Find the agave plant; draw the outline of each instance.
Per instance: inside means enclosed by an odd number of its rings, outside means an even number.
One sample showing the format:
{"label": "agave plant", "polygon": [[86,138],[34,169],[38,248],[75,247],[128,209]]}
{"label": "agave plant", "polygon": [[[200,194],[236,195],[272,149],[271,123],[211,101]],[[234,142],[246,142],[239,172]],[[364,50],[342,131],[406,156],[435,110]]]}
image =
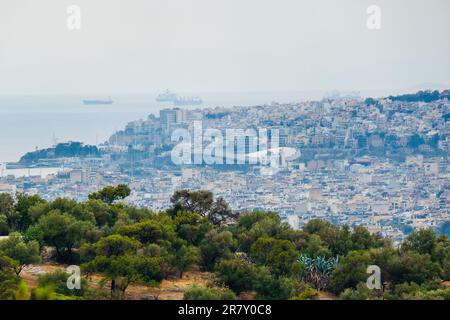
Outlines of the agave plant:
{"label": "agave plant", "polygon": [[305,271],[303,276],[304,280],[312,284],[319,290],[325,289],[328,284],[328,279],[337,266],[339,261],[338,257],[327,258],[323,256],[318,256],[314,258],[301,254],[298,260],[300,264],[304,267]]}

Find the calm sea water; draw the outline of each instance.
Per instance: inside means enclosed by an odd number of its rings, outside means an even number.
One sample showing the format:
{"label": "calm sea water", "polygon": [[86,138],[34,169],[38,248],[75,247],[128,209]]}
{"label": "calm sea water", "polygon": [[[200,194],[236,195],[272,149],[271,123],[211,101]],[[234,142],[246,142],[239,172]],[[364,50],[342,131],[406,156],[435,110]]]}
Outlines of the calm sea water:
{"label": "calm sea water", "polygon": [[[149,95],[135,95],[131,96],[111,96],[114,101],[114,105],[82,105],[83,98],[108,98],[100,96],[0,96],[0,163],[16,161],[24,154],[37,148],[44,148],[52,146],[54,142],[79,141],[89,144],[98,144],[106,141],[111,134],[123,128],[130,121],[146,117],[150,114],[160,115],[158,110],[172,106],[155,102],[155,96]],[[239,106],[269,103],[273,101],[284,102],[298,101],[308,99],[319,98],[322,93],[291,92],[275,93],[265,92],[267,93],[208,93],[198,94],[204,99],[204,107],[229,106]]]}

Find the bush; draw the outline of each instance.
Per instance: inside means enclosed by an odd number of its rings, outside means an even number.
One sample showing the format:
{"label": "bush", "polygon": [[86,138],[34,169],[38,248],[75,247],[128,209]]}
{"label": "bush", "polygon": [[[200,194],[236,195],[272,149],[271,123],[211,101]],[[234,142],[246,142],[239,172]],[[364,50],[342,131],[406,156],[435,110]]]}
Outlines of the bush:
{"label": "bush", "polygon": [[305,284],[302,284],[297,290],[299,291],[295,296],[290,299],[293,300],[318,300],[319,298],[319,291],[316,290],[310,286]]}
{"label": "bush", "polygon": [[216,269],[217,273],[217,278],[218,282],[227,286],[231,289],[238,294],[244,291],[252,290],[256,276],[257,272],[256,267],[252,263],[240,258],[235,258],[228,260],[223,260],[219,262]]}
{"label": "bush", "polygon": [[386,296],[388,299],[415,300],[450,300],[450,288],[441,286],[441,285],[434,283],[428,283],[421,285],[421,286],[413,282],[409,283],[404,283],[396,285],[392,293]]}
{"label": "bush", "polygon": [[371,290],[363,283],[359,283],[356,289],[350,288],[345,289],[345,290],[340,296],[341,299],[346,300],[368,300],[369,298],[370,292]]}
{"label": "bush", "polygon": [[254,284],[254,289],[257,293],[257,298],[265,300],[286,300],[291,298],[295,293],[294,282],[291,278],[283,277],[277,277],[271,274],[269,269],[266,267],[259,267],[256,280]]}
{"label": "bush", "polygon": [[19,284],[15,293],[15,300],[30,300],[31,296],[31,293],[25,281],[21,280]]}
{"label": "bush", "polygon": [[60,294],[67,296],[83,296],[87,287],[87,281],[82,278],[81,283],[80,289],[74,289],[72,290],[67,287],[67,281],[70,276],[71,275],[61,270],[56,271],[43,275],[38,278],[38,288],[52,288],[55,293]]}
{"label": "bush", "polygon": [[236,295],[232,291],[228,289],[222,290],[213,289],[204,287],[200,287],[194,284],[185,291],[183,299],[186,300],[236,300]]}

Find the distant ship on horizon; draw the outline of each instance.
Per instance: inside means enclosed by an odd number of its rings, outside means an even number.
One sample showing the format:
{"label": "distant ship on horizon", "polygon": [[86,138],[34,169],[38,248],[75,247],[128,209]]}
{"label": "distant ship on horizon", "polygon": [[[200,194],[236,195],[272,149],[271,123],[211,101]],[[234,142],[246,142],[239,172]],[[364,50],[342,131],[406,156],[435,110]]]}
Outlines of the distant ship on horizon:
{"label": "distant ship on horizon", "polygon": [[194,105],[201,105],[203,102],[201,98],[197,96],[189,96],[183,97],[176,94],[167,89],[167,90],[157,96],[155,99],[158,102],[172,102],[175,106]]}
{"label": "distant ship on horizon", "polygon": [[110,97],[107,99],[84,99],[83,102],[84,105],[110,105],[114,103],[114,102]]}
{"label": "distant ship on horizon", "polygon": [[176,106],[191,105],[201,105],[203,102],[201,98],[199,97],[179,97],[174,101],[174,105]]}
{"label": "distant ship on horizon", "polygon": [[157,96],[155,99],[158,102],[174,102],[177,98],[178,100],[178,96],[174,93],[167,89],[167,90]]}

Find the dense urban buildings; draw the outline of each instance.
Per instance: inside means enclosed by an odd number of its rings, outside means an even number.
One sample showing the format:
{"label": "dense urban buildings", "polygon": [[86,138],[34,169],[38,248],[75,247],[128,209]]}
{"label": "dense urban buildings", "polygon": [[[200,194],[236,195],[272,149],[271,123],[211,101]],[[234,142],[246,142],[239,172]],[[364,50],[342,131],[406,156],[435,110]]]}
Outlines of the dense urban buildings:
{"label": "dense urban buildings", "polygon": [[[269,210],[277,212],[296,229],[312,219],[320,217],[341,225],[364,225],[373,233],[379,232],[399,242],[414,229],[426,227],[437,228],[449,219],[450,189],[449,185],[450,115],[449,90],[437,94],[430,92],[379,99],[364,99],[336,94],[317,101],[251,106],[221,107],[191,110],[176,108],[162,109],[158,118],[154,115],[129,123],[97,148],[76,143],[61,144],[44,152],[28,153],[17,165],[8,164],[1,169],[0,192],[22,192],[38,194],[45,198],[68,197],[80,200],[86,199],[88,194],[106,185],[125,183],[134,191],[126,201],[134,205],[160,210],[168,207],[170,196],[178,189],[204,189],[224,198],[237,211]],[[213,129],[222,132],[231,129],[276,131],[278,148],[295,150],[295,157],[285,157],[280,151],[277,170],[267,175],[265,163],[249,164],[203,164],[177,165],[171,159],[171,151],[180,142],[171,136],[178,128],[193,132],[195,123],[201,123],[203,131]],[[245,152],[249,152],[251,136],[244,136]],[[210,142],[205,141],[200,142],[206,148]],[[23,172],[14,176],[10,172]]]}

